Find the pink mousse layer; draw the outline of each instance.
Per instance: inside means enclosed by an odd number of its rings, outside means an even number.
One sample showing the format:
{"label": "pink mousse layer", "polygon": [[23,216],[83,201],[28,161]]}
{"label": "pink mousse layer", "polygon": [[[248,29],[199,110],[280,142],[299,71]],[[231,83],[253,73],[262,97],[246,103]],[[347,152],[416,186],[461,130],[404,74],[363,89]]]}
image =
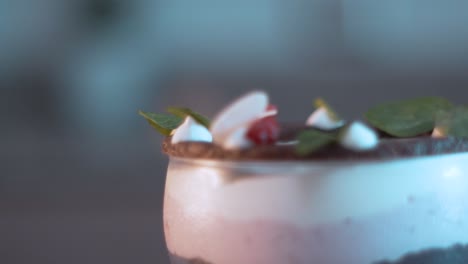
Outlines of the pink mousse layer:
{"label": "pink mousse layer", "polygon": [[314,263],[327,264],[365,264],[385,260],[394,260],[407,253],[435,247],[445,247],[458,243],[468,244],[468,211],[466,207],[457,212],[451,212],[436,199],[409,197],[407,203],[396,209],[361,219],[346,218],[339,222],[302,227],[293,224],[272,219],[258,219],[245,222],[227,219],[217,215],[190,215],[184,212],[184,207],[167,194],[164,209],[165,218],[164,223],[166,239],[170,253],[189,259],[199,258],[213,264],[310,264]]}

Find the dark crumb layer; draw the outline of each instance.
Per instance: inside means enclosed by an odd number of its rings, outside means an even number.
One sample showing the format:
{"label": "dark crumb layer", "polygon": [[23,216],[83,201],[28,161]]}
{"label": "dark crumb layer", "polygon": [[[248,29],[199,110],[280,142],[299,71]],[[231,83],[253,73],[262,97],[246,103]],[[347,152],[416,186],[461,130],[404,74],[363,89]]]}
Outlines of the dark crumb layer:
{"label": "dark crumb layer", "polygon": [[[438,249],[424,250],[417,253],[410,253],[404,256],[400,259],[396,261],[382,261],[374,263],[376,264],[468,264],[468,245],[462,245],[458,244],[446,249]],[[212,264],[200,259],[184,259],[175,255],[170,254],[171,263],[174,264]]]}
{"label": "dark crumb layer", "polygon": [[205,261],[198,258],[192,259],[185,259],[170,253],[169,254],[171,264],[212,264],[210,263]]}
{"label": "dark crumb layer", "polygon": [[447,249],[438,249],[426,250],[416,253],[411,253],[404,256],[400,259],[394,262],[390,261],[382,261],[375,264],[468,264],[468,245],[462,245],[458,244]]}
{"label": "dark crumb layer", "polygon": [[[176,144],[171,144],[171,138],[169,137],[164,140],[162,148],[165,153],[170,156],[190,158],[225,160],[341,160],[386,159],[404,157],[426,156],[453,153],[468,152],[468,139],[453,138],[435,139],[426,135],[421,137],[411,138],[382,138],[378,147],[374,150],[362,152],[357,152],[346,149],[336,144],[331,145],[307,156],[302,156],[295,154],[295,145],[277,145],[257,146],[243,150],[226,150],[214,144],[199,142],[183,142]],[[288,129],[284,129],[280,141],[288,141],[294,139],[296,134],[303,128],[291,127]]]}

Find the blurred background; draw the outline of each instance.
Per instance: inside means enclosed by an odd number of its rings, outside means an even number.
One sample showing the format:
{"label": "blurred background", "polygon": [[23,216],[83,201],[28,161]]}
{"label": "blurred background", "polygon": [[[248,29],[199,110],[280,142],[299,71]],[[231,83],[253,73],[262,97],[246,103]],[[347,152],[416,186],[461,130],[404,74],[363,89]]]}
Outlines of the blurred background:
{"label": "blurred background", "polygon": [[280,107],[280,120],[303,122],[312,110],[311,101],[318,96],[324,97],[347,118],[358,118],[365,109],[381,101],[425,95],[441,95],[460,103],[468,103],[468,2],[456,0],[313,0],[307,1],[257,0],[218,1],[148,0],[1,0],[0,8],[0,263],[168,263],[162,229],[162,205],[166,159],[160,152],[161,137],[136,114],[138,109],[159,112],[169,105],[188,106],[211,117],[230,100],[253,88],[269,91],[273,102]]}

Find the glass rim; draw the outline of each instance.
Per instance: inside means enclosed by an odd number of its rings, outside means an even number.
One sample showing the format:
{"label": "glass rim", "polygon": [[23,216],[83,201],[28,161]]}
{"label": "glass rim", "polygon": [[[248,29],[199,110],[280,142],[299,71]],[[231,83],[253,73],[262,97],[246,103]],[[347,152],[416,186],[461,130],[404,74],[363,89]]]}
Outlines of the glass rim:
{"label": "glass rim", "polygon": [[319,159],[315,160],[311,159],[305,160],[295,160],[291,159],[277,160],[272,159],[258,160],[247,160],[217,159],[213,159],[190,157],[184,157],[168,155],[169,159],[169,163],[173,161],[188,164],[207,167],[238,168],[247,168],[265,166],[273,168],[284,167],[289,165],[293,166],[308,167],[329,167],[334,165],[338,166],[355,165],[374,165],[383,163],[407,161],[407,162],[414,161],[423,161],[425,160],[430,161],[436,159],[444,158],[444,159],[456,157],[461,158],[466,157],[468,160],[468,152],[457,152],[455,153],[446,153],[430,155],[393,157],[366,159]]}

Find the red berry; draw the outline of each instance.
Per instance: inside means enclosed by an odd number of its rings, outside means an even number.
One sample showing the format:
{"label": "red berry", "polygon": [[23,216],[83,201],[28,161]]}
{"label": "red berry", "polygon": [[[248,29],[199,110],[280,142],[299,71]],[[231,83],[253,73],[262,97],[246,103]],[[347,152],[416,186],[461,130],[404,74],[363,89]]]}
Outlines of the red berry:
{"label": "red berry", "polygon": [[247,138],[251,141],[257,145],[262,145],[271,144],[275,143],[278,139],[280,134],[280,127],[276,119],[276,116],[268,116],[263,118],[262,118],[253,122],[246,134]]}

